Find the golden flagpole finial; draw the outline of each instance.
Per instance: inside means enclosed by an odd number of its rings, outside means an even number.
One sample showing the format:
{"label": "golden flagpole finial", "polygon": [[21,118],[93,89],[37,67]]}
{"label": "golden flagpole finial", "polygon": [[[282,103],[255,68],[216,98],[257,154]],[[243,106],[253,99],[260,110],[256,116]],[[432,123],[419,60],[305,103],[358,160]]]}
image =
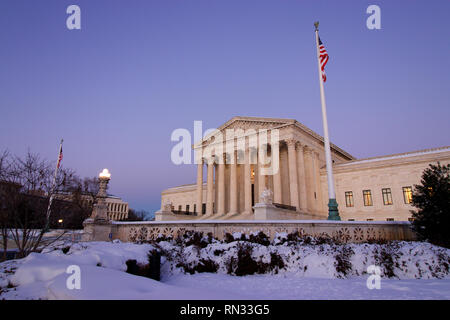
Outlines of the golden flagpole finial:
{"label": "golden flagpole finial", "polygon": [[315,23],[314,21],[315,31],[318,31],[319,22],[317,20]]}

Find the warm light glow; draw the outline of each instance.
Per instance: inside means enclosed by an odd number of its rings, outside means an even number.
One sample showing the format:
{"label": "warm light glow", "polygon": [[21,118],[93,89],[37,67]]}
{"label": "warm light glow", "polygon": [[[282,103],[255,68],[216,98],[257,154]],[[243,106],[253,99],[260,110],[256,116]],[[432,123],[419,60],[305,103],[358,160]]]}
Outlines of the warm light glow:
{"label": "warm light glow", "polygon": [[58,222],[58,223],[62,223],[63,221],[63,219],[59,219]]}
{"label": "warm light glow", "polygon": [[107,171],[109,170],[105,168],[99,175],[99,178],[103,178],[110,179],[111,175],[109,171]]}

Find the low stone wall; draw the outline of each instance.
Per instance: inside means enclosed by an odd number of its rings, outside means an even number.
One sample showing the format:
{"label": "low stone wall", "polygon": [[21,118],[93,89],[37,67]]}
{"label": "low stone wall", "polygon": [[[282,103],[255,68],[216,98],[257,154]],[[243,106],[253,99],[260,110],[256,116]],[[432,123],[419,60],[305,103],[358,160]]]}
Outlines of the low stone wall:
{"label": "low stone wall", "polygon": [[347,221],[308,220],[264,221],[248,220],[250,221],[201,221],[129,222],[114,222],[98,226],[99,230],[96,233],[97,225],[93,224],[85,224],[85,229],[90,231],[85,240],[106,241],[112,239],[119,239],[124,242],[147,241],[156,239],[160,235],[171,236],[175,238],[189,230],[197,231],[206,234],[210,233],[218,239],[223,239],[226,233],[231,233],[239,232],[247,234],[262,231],[272,239],[278,233],[289,233],[297,231],[302,235],[306,235],[318,237],[331,237],[343,242],[350,242],[357,243],[372,240],[412,240],[416,239],[409,222],[381,222],[373,221],[367,222]]}

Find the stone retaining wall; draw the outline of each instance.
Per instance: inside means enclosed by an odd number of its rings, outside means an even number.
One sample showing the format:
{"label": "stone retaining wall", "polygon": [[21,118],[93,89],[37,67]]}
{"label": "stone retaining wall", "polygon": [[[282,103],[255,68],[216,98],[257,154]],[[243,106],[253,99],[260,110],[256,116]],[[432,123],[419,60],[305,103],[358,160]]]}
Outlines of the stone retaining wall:
{"label": "stone retaining wall", "polygon": [[240,232],[247,234],[262,231],[272,239],[278,233],[289,233],[297,231],[302,235],[306,235],[318,237],[331,237],[343,242],[349,242],[358,243],[373,240],[403,240],[408,241],[417,239],[409,222],[378,222],[374,221],[366,222],[314,220],[300,220],[294,221],[211,221],[141,222],[112,222],[108,224],[97,225],[93,223],[85,225],[86,240],[106,241],[110,239],[119,239],[125,242],[146,241],[155,239],[160,235],[171,236],[175,238],[189,230],[201,232],[205,234],[212,233],[215,238],[222,239],[228,233]]}

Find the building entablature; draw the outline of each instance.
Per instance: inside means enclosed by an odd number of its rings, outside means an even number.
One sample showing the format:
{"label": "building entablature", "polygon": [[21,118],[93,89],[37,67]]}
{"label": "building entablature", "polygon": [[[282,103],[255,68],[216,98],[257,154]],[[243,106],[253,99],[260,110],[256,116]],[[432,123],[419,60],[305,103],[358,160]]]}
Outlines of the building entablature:
{"label": "building entablature", "polygon": [[[259,136],[267,134],[262,145],[266,145],[270,146],[276,141],[280,147],[286,146],[287,141],[292,141],[297,142],[296,146],[313,150],[319,154],[323,154],[323,138],[302,124],[293,119],[264,118],[244,117],[235,117],[218,128],[215,132],[209,134],[202,140],[193,145],[193,149],[197,152],[197,156],[201,150],[202,159],[213,162],[217,152],[230,155],[231,151],[254,149],[258,142]],[[337,161],[341,162],[355,159],[353,156],[332,144],[332,152]],[[277,130],[278,135],[277,139],[272,140],[272,131]],[[210,153],[203,152],[208,148]]]}
{"label": "building entablature", "polygon": [[[406,153],[394,154],[385,156],[366,158],[338,164],[334,165],[333,169],[335,173],[352,172],[356,170],[372,170],[376,168],[381,168],[397,166],[402,166],[415,163],[433,163],[439,161],[448,161],[450,158],[450,147],[441,147],[443,148],[428,149],[415,151]],[[321,174],[326,174],[325,168],[321,168]]]}

